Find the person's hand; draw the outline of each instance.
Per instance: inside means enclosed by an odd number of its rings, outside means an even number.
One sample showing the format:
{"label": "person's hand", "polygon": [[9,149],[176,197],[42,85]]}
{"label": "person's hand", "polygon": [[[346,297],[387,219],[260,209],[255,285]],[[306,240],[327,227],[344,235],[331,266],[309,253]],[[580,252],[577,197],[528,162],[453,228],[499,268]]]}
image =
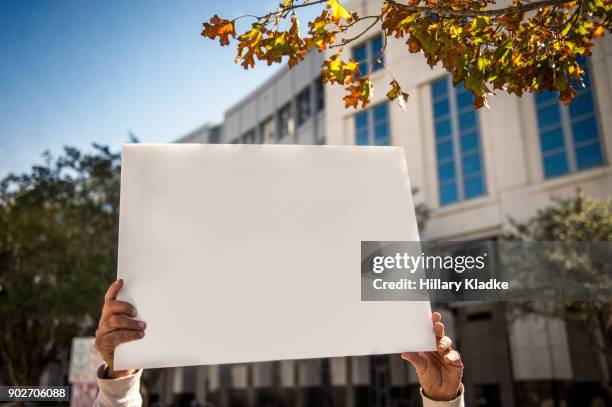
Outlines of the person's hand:
{"label": "person's hand", "polygon": [[441,313],[435,312],[432,316],[437,343],[437,351],[433,352],[405,352],[401,354],[402,358],[410,362],[415,368],[422,389],[425,396],[436,401],[449,401],[455,399],[462,391],[462,383],[463,365],[459,353],[452,349],[452,341],[449,337],[445,336],[445,330],[444,326],[441,322]]}
{"label": "person's hand", "polygon": [[119,279],[110,285],[104,298],[104,303],[98,328],[96,332],[95,343],[96,347],[101,354],[108,367],[105,377],[113,379],[130,375],[135,373],[135,370],[114,371],[113,367],[114,351],[117,345],[144,337],[144,330],[146,326],[144,322],[133,319],[137,314],[135,307],[128,302],[122,301],[116,299],[118,293],[123,285],[123,280]]}

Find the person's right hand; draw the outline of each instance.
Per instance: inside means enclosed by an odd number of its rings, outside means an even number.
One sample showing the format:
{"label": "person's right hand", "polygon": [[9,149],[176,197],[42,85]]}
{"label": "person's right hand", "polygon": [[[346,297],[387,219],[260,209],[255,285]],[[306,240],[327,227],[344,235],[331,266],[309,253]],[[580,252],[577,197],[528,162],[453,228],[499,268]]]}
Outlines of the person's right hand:
{"label": "person's right hand", "polygon": [[146,326],[144,322],[133,319],[137,314],[135,307],[128,302],[122,301],[116,299],[118,293],[123,285],[123,280],[119,279],[110,285],[104,298],[104,303],[98,328],[96,332],[95,343],[96,347],[101,354],[108,367],[105,377],[113,379],[133,374],[135,370],[114,371],[113,367],[114,351],[117,345],[144,337],[144,330]]}
{"label": "person's right hand", "polygon": [[445,333],[445,328],[441,320],[441,314],[437,312],[433,312],[432,318],[437,345],[437,351],[431,352],[405,352],[401,354],[402,358],[410,362],[415,368],[424,395],[429,398],[436,401],[449,401],[454,399],[460,395],[463,390],[463,386],[461,382],[464,368],[461,358],[458,352],[452,348],[452,340]]}

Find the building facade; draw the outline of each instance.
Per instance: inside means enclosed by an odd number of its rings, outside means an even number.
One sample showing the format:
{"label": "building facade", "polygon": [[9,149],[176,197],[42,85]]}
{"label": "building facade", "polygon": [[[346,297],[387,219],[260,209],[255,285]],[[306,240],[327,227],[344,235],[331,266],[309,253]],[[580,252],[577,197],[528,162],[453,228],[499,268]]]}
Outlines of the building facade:
{"label": "building facade", "polygon": [[[612,195],[612,42],[608,37],[597,42],[592,56],[581,62],[588,70],[587,85],[572,104],[563,107],[554,94],[526,95],[520,98],[500,93],[489,98],[489,108],[472,109],[472,95],[460,86],[453,87],[448,76],[441,68],[430,69],[421,54],[410,54],[402,40],[390,39],[383,52],[382,34],[373,30],[343,51],[358,62],[361,70],[371,72],[374,89],[373,102],[365,109],[344,109],[342,86],[322,86],[320,78],[322,55],[314,53],[293,69],[283,69],[227,111],[222,125],[205,128],[206,137],[198,138],[202,130],[183,138],[183,142],[259,143],[355,145],[391,145],[404,147],[411,184],[419,190],[414,199],[430,208],[432,214],[421,236],[427,240],[497,239],[507,227],[511,218],[522,222],[550,203],[550,198],[575,195],[577,187],[590,196],[603,197]],[[584,333],[565,322],[533,316],[510,320],[505,304],[441,305],[448,327],[465,362],[466,397],[470,406],[578,406],[605,405],[594,354],[590,352]],[[417,381],[411,368],[396,355],[389,355],[166,369],[153,388],[154,398],[161,404],[183,404],[194,398],[202,405],[229,406],[420,406]],[[390,71],[411,96],[405,111],[386,100],[385,91],[391,79]],[[381,4],[376,1],[354,1],[347,6],[363,15],[376,14]],[[211,127],[217,134],[210,139]]]}

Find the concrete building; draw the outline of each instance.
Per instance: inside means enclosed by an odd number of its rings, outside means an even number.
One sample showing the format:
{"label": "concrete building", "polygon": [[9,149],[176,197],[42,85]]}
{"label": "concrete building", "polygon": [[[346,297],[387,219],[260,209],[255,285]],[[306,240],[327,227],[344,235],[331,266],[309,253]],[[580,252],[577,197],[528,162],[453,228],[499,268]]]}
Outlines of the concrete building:
{"label": "concrete building", "polygon": [[175,143],[201,143],[216,144],[221,142],[222,134],[222,125],[218,124],[214,125],[207,123],[202,126],[192,131],[180,138],[175,141]]}
{"label": "concrete building", "polygon": [[325,91],[320,79],[321,64],[323,60],[321,54],[312,53],[303,62],[291,69],[282,69],[253,92],[226,111],[223,126],[223,142],[230,143],[325,144],[325,138]]}
{"label": "concrete building", "polygon": [[[371,105],[365,110],[344,109],[342,86],[321,86],[320,73],[321,55],[314,53],[292,70],[285,68],[228,110],[214,142],[233,143],[274,143],[403,146],[412,183],[419,191],[414,200],[431,208],[431,216],[422,235],[423,239],[438,240],[496,239],[508,225],[509,219],[526,220],[550,202],[550,197],[573,195],[578,187],[589,195],[603,197],[612,194],[612,41],[607,37],[597,43],[593,54],[585,63],[589,73],[588,85],[569,107],[562,106],[553,95],[526,95],[522,98],[501,94],[489,98],[490,109],[473,110],[470,92],[452,86],[444,70],[429,68],[421,54],[410,54],[402,40],[390,39],[383,56],[384,66],[375,61],[383,45],[381,33],[373,30],[343,51],[360,62],[360,69],[371,70],[375,92]],[[595,363],[583,333],[562,321],[532,316],[510,321],[504,304],[455,304],[444,308],[444,317],[465,361],[466,397],[470,406],[586,406],[603,395]],[[396,355],[278,362],[168,370],[162,381],[166,403],[194,398],[220,406],[420,406],[417,383],[411,368]],[[406,111],[387,101],[385,95],[391,72],[410,96]],[[365,16],[378,12],[379,1],[354,1],[347,6]],[[187,141],[207,143],[211,127],[206,127],[204,139],[188,134]]]}

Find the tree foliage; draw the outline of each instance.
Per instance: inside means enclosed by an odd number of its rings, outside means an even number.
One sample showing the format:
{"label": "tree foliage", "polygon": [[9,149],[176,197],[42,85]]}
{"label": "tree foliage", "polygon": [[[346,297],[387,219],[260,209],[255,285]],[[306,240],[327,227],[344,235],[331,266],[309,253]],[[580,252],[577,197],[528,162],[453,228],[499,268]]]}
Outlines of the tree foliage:
{"label": "tree foliage", "polygon": [[544,241],[612,241],[612,197],[599,199],[586,196],[581,190],[572,198],[552,198],[553,205],[537,212],[536,216],[524,223],[513,221],[513,235],[525,239]]}
{"label": "tree foliage", "polygon": [[[277,9],[259,16],[243,16],[255,20],[244,32],[236,33],[237,19],[228,20],[215,15],[204,23],[203,36],[218,40],[223,47],[235,40],[237,49],[235,61],[246,69],[253,68],[258,60],[269,64],[286,62],[291,68],[299,63],[310,50],[335,50],[323,63],[322,76],[324,82],[343,85],[348,93],[344,97],[345,107],[364,107],[369,103],[372,92],[370,73],[361,74],[355,60],[342,60],[342,48],[359,39],[370,30],[377,29],[384,31],[385,48],[389,37],[404,40],[408,53],[422,53],[430,66],[440,65],[451,74],[454,84],[461,83],[474,94],[474,107],[479,108],[486,104],[486,97],[497,90],[521,96],[524,92],[558,91],[560,100],[567,105],[576,95],[576,87],[581,85],[584,72],[576,57],[590,55],[594,40],[612,29],[612,0],[514,0],[508,5],[500,5],[494,0],[410,0],[406,2],[383,0],[379,14],[363,16],[348,10],[337,0],[284,0]],[[318,6],[322,9],[319,15],[307,23],[306,34],[302,35],[296,9]],[[394,77],[386,96],[404,106],[409,96]],[[382,60],[382,51],[370,65]]]}
{"label": "tree foliage", "polygon": [[0,349],[3,361],[8,367],[11,383],[18,385],[36,385],[45,367],[60,355],[65,363],[73,336],[91,335],[96,324],[105,287],[113,278],[116,262],[116,247],[119,194],[119,155],[105,147],[94,145],[94,152],[85,154],[74,148],[66,148],[63,154],[56,159],[47,154],[45,164],[33,167],[30,173],[21,175],[10,175],[0,182]]}
{"label": "tree foliage", "polygon": [[[598,199],[586,196],[583,192],[579,191],[574,197],[562,199],[554,198],[552,206],[538,211],[536,216],[524,223],[512,221],[513,229],[507,236],[512,239],[566,242],[612,242],[612,197]],[[612,365],[612,304],[608,291],[604,296],[593,298],[588,301],[574,301],[526,303],[514,308],[520,312],[536,313],[563,319],[576,324],[586,333],[591,343],[596,365],[599,371],[602,385],[607,391],[612,401],[611,369]],[[568,244],[561,253],[552,254],[551,259],[558,267],[573,274],[577,273],[582,281],[596,281],[599,286],[612,287],[612,278],[609,273],[610,265],[604,265],[603,271],[594,265],[593,259],[599,257],[590,252],[587,245],[575,246]],[[605,273],[593,277],[593,273]]]}

